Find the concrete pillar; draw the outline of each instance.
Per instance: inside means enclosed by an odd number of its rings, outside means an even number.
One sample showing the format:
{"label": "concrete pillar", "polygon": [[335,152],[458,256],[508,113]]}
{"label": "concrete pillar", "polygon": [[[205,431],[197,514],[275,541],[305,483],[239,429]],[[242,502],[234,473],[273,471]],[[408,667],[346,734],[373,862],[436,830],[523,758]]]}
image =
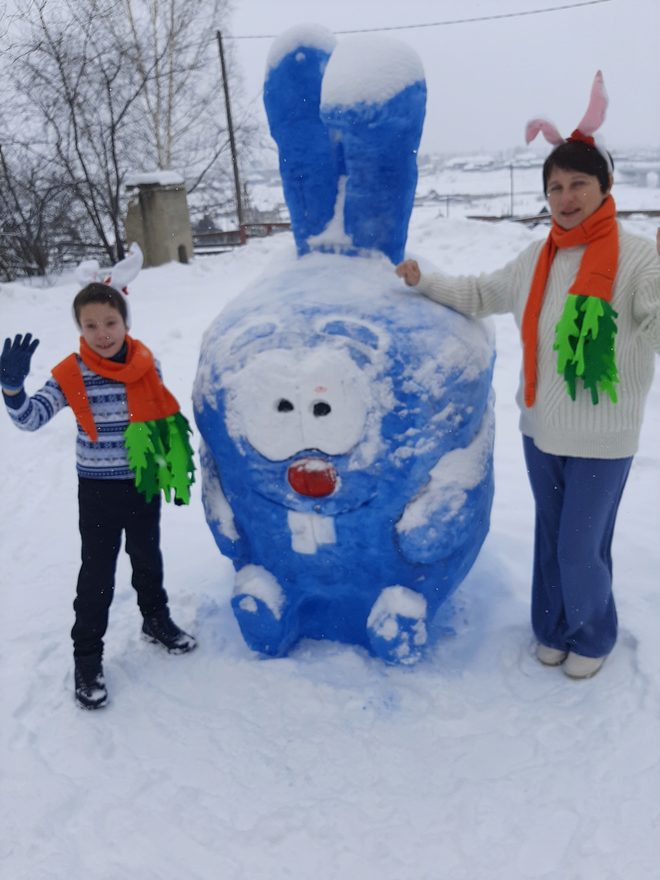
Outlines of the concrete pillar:
{"label": "concrete pillar", "polygon": [[138,242],[145,256],[144,267],[157,266],[171,261],[186,262],[193,256],[193,240],[184,182],[180,175],[167,171],[160,171],[148,174],[134,175],[126,181],[127,190],[132,193],[129,202],[125,226],[127,240]]}

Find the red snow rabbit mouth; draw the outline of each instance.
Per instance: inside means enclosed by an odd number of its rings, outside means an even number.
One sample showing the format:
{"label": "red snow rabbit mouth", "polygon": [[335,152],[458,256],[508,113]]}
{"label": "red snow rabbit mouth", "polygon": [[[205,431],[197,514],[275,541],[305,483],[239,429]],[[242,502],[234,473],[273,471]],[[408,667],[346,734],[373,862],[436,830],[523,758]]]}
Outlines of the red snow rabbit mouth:
{"label": "red snow rabbit mouth", "polygon": [[321,497],[329,495],[335,490],[337,483],[337,478],[335,470],[331,463],[325,460],[317,458],[306,458],[298,461],[290,466],[287,473],[288,480],[292,488],[299,494],[310,497]]}

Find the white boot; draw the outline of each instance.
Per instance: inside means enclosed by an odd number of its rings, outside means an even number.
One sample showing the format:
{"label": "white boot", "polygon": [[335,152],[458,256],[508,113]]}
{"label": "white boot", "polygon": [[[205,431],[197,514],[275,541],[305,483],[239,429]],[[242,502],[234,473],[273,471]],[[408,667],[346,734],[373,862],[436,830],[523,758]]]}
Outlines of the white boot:
{"label": "white boot", "polygon": [[536,650],[536,658],[544,665],[553,667],[561,665],[568,656],[568,652],[565,650],[549,647],[540,643],[538,643]]}
{"label": "white boot", "polygon": [[595,675],[600,669],[606,659],[606,656],[595,658],[585,656],[570,652],[567,657],[563,667],[564,674],[573,679],[586,679]]}

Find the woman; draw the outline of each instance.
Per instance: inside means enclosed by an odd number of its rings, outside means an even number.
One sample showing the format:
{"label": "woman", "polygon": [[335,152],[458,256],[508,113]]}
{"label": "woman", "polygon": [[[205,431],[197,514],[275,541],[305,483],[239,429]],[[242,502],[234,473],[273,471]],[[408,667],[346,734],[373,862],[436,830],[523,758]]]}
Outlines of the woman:
{"label": "woman", "polygon": [[536,509],[534,563],[532,587],[532,626],[538,642],[536,654],[542,664],[562,667],[569,678],[584,679],[596,674],[617,641],[617,616],[612,590],[611,544],[617,511],[640,434],[644,404],[653,377],[655,353],[660,352],[660,267],[652,243],[624,231],[618,224],[610,190],[613,182],[611,156],[597,147],[592,135],[604,118],[606,100],[600,71],[595,79],[590,106],[579,126],[566,141],[544,120],[534,120],[528,127],[528,142],[540,130],[555,146],[543,166],[543,183],[553,223],[547,241],[533,243],[516,259],[492,275],[452,278],[437,274],[422,275],[415,260],[406,260],[396,267],[396,274],[429,298],[473,316],[512,312],[522,332],[523,364],[518,399],[525,457]]}

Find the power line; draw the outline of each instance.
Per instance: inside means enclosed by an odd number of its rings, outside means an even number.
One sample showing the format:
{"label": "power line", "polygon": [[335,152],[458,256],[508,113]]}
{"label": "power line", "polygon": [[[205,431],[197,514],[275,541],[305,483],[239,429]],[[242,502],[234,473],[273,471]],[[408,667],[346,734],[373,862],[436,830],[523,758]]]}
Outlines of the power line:
{"label": "power line", "polygon": [[[425,23],[393,26],[335,31],[336,35],[415,29],[420,29],[478,22],[498,20],[549,13],[613,2],[613,0],[583,0],[585,1],[557,6],[525,11],[506,13],[468,18],[456,19]],[[228,35],[229,39],[239,40],[254,39],[274,39],[278,34],[254,34],[252,35]]]}

